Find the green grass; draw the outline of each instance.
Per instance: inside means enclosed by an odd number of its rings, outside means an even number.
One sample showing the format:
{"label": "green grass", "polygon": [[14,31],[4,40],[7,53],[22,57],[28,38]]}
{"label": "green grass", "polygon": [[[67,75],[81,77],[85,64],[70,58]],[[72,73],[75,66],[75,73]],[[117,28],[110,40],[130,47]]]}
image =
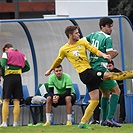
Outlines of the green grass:
{"label": "green grass", "polygon": [[20,126],[16,127],[8,126],[10,127],[4,128],[0,127],[0,133],[132,133],[133,131],[133,124],[123,124],[121,128],[117,128],[115,127],[113,128],[109,127],[105,127],[98,125],[91,125],[91,128],[87,129],[80,129],[76,126],[78,125],[69,126],[61,125],[51,126],[45,127],[41,126],[37,127]]}

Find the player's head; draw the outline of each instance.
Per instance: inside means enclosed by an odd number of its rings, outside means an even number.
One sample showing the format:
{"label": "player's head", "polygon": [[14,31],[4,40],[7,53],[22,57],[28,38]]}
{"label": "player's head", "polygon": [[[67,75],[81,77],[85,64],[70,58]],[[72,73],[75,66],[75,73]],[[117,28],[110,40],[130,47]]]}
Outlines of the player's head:
{"label": "player's head", "polygon": [[69,40],[71,38],[73,40],[78,41],[80,36],[78,29],[78,26],[67,26],[65,30],[65,33]]}
{"label": "player's head", "polygon": [[105,27],[107,25],[112,25],[113,24],[113,20],[111,18],[107,17],[102,17],[99,22],[99,24],[100,30],[103,25]]}
{"label": "player's head", "polygon": [[60,79],[62,75],[63,71],[62,65],[61,64],[59,65],[55,68],[54,69],[54,73],[58,79]]}
{"label": "player's head", "polygon": [[111,18],[107,17],[102,17],[99,22],[99,26],[101,30],[105,33],[109,35],[112,33],[113,21]]}
{"label": "player's head", "polygon": [[114,68],[114,63],[112,59],[110,62],[109,60],[107,67],[109,70],[113,70]]}
{"label": "player's head", "polygon": [[3,49],[3,53],[4,52],[10,48],[13,48],[13,45],[10,43],[6,43],[2,49]]}

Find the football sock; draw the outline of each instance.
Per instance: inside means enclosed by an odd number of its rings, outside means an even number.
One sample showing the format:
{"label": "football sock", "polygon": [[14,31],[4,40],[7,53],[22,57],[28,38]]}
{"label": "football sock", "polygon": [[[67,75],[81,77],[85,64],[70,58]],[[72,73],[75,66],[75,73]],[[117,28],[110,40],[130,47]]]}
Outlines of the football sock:
{"label": "football sock", "polygon": [[67,114],[67,121],[72,121],[72,114]]}
{"label": "football sock", "polygon": [[85,111],[84,115],[81,120],[81,123],[85,123],[84,124],[89,121],[89,120],[93,114],[93,113],[99,102],[99,100],[89,100],[89,104]]}
{"label": "football sock", "polygon": [[129,78],[133,78],[133,70],[129,71],[123,71],[118,73],[114,72],[110,72],[110,74],[109,79],[114,80],[123,80]]}
{"label": "football sock", "polygon": [[20,101],[16,100],[14,100],[14,107],[13,111],[14,117],[14,122],[17,122],[18,120],[18,119],[20,112]]}
{"label": "football sock", "polygon": [[9,113],[9,109],[8,104],[9,106],[9,101],[6,101],[4,100],[2,108],[2,121],[5,122],[7,121],[7,117]]}
{"label": "football sock", "polygon": [[108,112],[108,106],[109,102],[108,104],[108,98],[101,97],[101,110],[102,116],[102,120],[106,120]]}
{"label": "football sock", "polygon": [[51,119],[52,113],[46,113],[46,122],[51,122]]}
{"label": "football sock", "polygon": [[111,98],[110,99],[109,107],[108,114],[107,118],[110,119],[114,118],[114,115],[118,104],[119,96],[116,94],[112,94]]}

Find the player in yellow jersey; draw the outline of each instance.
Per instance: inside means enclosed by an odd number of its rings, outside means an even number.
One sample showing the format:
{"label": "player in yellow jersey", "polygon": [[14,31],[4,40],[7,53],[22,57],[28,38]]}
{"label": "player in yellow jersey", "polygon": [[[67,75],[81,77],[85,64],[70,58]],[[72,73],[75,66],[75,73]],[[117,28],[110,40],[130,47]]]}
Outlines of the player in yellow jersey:
{"label": "player in yellow jersey", "polygon": [[103,72],[99,70],[93,70],[91,67],[87,57],[86,50],[87,50],[95,54],[100,57],[102,57],[108,60],[111,60],[111,56],[103,53],[96,48],[85,40],[86,39],[80,39],[80,35],[78,30],[78,26],[69,26],[65,28],[65,33],[68,38],[68,42],[63,46],[60,48],[58,57],[55,60],[50,69],[45,72],[45,76],[49,76],[53,69],[59,65],[65,57],[66,57],[78,73],[81,80],[86,86],[86,87],[90,89],[88,90],[90,97],[89,103],[90,101],[90,103],[86,109],[84,115],[81,120],[80,124],[77,126],[80,128],[87,128],[89,127],[87,123],[92,115],[99,102],[99,89],[97,89],[102,81],[107,80],[122,80],[128,78],[133,77],[133,71],[124,71],[120,73],[108,72]]}

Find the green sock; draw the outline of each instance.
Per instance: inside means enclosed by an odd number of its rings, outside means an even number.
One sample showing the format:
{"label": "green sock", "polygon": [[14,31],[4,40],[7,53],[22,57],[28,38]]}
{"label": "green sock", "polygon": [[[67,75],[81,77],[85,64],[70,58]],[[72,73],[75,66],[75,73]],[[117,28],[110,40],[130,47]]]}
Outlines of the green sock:
{"label": "green sock", "polygon": [[101,97],[101,108],[102,116],[102,120],[106,120],[108,112],[108,98]]}
{"label": "green sock", "polygon": [[109,109],[107,118],[110,119],[114,118],[114,115],[118,104],[119,96],[116,94],[112,94],[111,99],[110,97]]}

